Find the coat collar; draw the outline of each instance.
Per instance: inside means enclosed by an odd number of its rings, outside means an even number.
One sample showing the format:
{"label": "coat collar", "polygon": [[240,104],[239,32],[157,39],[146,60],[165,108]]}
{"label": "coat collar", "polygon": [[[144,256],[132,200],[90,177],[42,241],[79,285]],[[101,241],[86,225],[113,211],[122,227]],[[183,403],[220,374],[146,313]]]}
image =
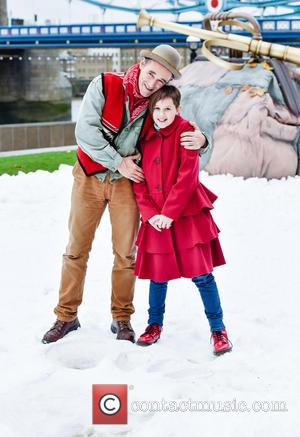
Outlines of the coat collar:
{"label": "coat collar", "polygon": [[148,140],[154,135],[158,134],[158,133],[166,137],[167,136],[174,132],[174,131],[180,123],[182,119],[180,115],[176,115],[172,123],[168,126],[157,130],[154,126],[154,124],[152,124],[145,137],[146,140]]}

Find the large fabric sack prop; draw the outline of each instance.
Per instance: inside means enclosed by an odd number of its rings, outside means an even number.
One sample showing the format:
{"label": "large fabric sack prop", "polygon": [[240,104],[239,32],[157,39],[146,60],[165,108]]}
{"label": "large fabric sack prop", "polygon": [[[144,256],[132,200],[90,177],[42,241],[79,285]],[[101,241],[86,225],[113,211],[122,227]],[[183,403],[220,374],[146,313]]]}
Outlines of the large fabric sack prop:
{"label": "large fabric sack prop", "polygon": [[[182,97],[183,116],[189,120],[195,121],[203,131],[213,132],[213,147],[201,157],[201,169],[205,168],[210,174],[224,174],[229,173],[236,176],[253,177],[280,178],[299,174],[298,165],[300,145],[300,117],[292,113],[287,107],[281,90],[275,75],[266,62],[251,67],[246,66],[240,71],[228,71],[208,61],[197,61],[182,69],[182,79],[173,82],[181,89]],[[300,77],[294,70],[294,78]],[[300,85],[295,80],[295,87]]]}

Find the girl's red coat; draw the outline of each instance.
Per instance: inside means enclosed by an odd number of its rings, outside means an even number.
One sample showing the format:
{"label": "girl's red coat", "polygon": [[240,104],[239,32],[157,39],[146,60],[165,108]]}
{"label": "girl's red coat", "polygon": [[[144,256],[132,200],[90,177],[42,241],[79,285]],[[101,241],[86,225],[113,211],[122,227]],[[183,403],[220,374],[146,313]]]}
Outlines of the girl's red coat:
{"label": "girl's red coat", "polygon": [[[151,279],[155,281],[165,281],[181,277],[192,277],[211,272],[214,266],[220,265],[225,263],[218,237],[219,230],[210,213],[217,196],[199,182],[199,160],[198,151],[188,150],[180,145],[180,133],[194,129],[188,122],[177,115],[171,125],[158,131],[152,126],[140,144],[142,155],[142,166],[146,182],[134,183],[134,190],[142,218],[142,222],[139,232],[137,242],[138,249],[135,274],[143,279]],[[170,229],[165,229],[160,232],[154,229],[147,221],[155,214],[162,214],[174,220]]]}

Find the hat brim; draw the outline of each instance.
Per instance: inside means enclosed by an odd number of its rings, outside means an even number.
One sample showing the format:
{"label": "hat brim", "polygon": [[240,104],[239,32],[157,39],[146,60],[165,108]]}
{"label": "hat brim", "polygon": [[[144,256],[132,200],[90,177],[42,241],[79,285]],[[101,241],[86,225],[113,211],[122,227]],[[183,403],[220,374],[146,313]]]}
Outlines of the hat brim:
{"label": "hat brim", "polygon": [[140,53],[140,56],[146,58],[146,59],[150,59],[155,61],[162,65],[170,71],[175,79],[179,79],[181,77],[181,73],[175,68],[170,64],[163,58],[156,54],[150,51],[146,50],[142,50]]}

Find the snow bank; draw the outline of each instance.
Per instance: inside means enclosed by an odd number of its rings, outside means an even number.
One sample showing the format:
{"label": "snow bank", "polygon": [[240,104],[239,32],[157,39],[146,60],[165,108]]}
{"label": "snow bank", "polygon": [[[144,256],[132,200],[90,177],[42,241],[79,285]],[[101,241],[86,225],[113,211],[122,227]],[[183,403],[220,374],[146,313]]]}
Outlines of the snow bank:
{"label": "snow bank", "polygon": [[[0,435],[7,437],[47,437],[112,436],[149,437],[155,435],[165,437],[200,434],[227,437],[234,435],[263,436],[266,432],[273,437],[294,434],[299,425],[299,405],[297,389],[299,385],[299,357],[297,331],[300,281],[299,277],[300,177],[277,180],[235,178],[231,176],[210,176],[201,171],[201,181],[220,197],[215,205],[214,216],[221,230],[221,239],[228,265],[215,270],[224,310],[224,320],[234,346],[233,352],[217,358],[213,356],[209,342],[209,331],[198,292],[189,279],[173,281],[169,287],[165,325],[161,341],[149,348],[141,348],[126,342],[116,342],[110,331],[110,269],[112,263],[109,216],[105,214],[95,240],[90,260],[83,303],[79,315],[82,327],[54,345],[43,345],[39,340],[55,319],[52,310],[56,303],[62,255],[67,241],[67,223],[72,182],[71,167],[63,166],[53,174],[42,171],[14,176],[0,176],[1,281],[2,315],[0,321],[0,362],[1,382]],[[92,426],[91,385],[100,383],[129,384],[129,425]],[[133,411],[133,402],[160,401],[212,401],[213,411],[158,412]],[[147,281],[137,281],[135,302],[136,310],[132,323],[138,335],[145,329],[147,318]],[[246,406],[250,411],[218,412],[221,401]],[[261,411],[270,409],[273,401],[281,401],[282,411]]]}

